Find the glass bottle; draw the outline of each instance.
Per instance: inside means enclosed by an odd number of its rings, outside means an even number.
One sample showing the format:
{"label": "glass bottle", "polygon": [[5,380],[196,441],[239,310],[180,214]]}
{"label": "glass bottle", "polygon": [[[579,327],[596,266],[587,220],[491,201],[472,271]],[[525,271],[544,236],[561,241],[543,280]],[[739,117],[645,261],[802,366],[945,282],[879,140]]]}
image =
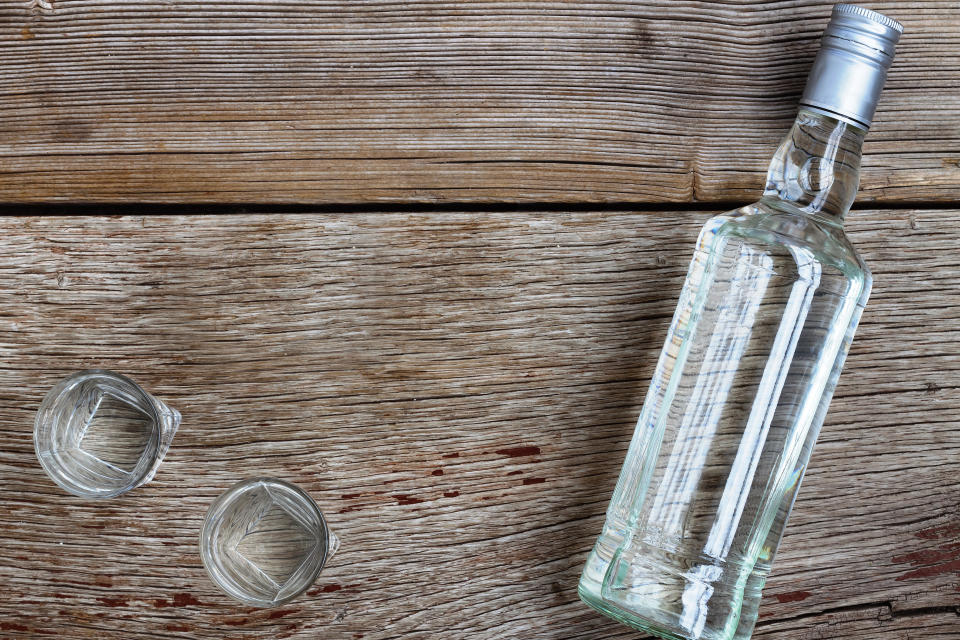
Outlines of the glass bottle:
{"label": "glass bottle", "polygon": [[684,640],[724,640],[749,638],[756,620],[761,592],[871,286],[871,274],[843,231],[843,222],[858,190],[861,146],[903,27],[885,16],[853,5],[836,5],[807,84],[796,120],[770,164],[764,194],[758,202],[711,218],[704,226],[601,533],[583,571],[578,590],[585,603],[622,622],[664,638]]}

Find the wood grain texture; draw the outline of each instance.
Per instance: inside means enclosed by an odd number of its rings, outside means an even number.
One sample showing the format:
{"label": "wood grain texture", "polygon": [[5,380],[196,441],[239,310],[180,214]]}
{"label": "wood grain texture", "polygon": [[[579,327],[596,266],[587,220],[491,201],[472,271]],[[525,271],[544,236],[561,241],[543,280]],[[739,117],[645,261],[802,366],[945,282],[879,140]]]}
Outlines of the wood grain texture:
{"label": "wood grain texture", "polygon": [[[0,202],[76,201],[274,203],[447,202],[636,202],[745,201],[758,192],[770,156],[789,125],[831,6],[826,2],[479,1],[259,1],[9,0],[0,4]],[[906,202],[953,201],[960,187],[960,8],[955,1],[869,2],[905,23],[906,30],[866,148],[861,201]]]}
{"label": "wood grain texture", "polygon": [[[0,637],[389,639],[406,638],[628,639],[642,636],[579,604],[575,588],[581,566],[599,529],[704,213],[546,212],[148,218],[124,217],[4,219],[0,258],[0,574]],[[960,632],[960,507],[955,483],[960,469],[960,260],[956,253],[960,211],[857,211],[849,217],[850,235],[875,272],[875,288],[767,588],[756,637],[776,639],[956,638]],[[91,504],[61,492],[43,473],[32,451],[32,420],[45,390],[71,371],[96,365],[127,373],[184,414],[172,447],[153,482],[117,499]],[[237,606],[217,591],[204,574],[197,551],[198,527],[211,500],[235,481],[261,473],[295,481],[315,497],[344,544],[308,595],[275,610]]]}

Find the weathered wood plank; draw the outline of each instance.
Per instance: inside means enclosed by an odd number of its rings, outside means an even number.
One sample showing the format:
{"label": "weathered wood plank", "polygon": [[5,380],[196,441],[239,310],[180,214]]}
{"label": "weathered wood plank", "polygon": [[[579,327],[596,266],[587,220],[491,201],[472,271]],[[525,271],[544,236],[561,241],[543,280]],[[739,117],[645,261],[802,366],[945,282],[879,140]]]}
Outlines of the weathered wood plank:
{"label": "weathered wood plank", "polygon": [[[0,549],[0,635],[7,637],[175,638],[554,638],[603,639],[640,637],[578,603],[577,577],[602,518],[704,214],[665,211],[656,215],[606,211],[569,213],[549,212],[144,218],[4,219],[0,257]],[[876,286],[767,589],[758,638],[905,638],[922,626],[925,638],[956,638],[960,551],[960,504],[955,490],[960,464],[960,294],[956,248],[960,211],[854,212],[848,226],[876,275]],[[42,472],[32,452],[32,419],[43,393],[69,371],[97,365],[127,372],[183,413],[184,422],[153,483],[103,504],[84,502],[57,489]],[[277,475],[307,488],[323,508],[344,544],[310,594],[276,610],[256,610],[231,604],[207,579],[196,551],[200,523],[211,500],[234,481],[255,474]]]}
{"label": "weathered wood plank", "polygon": [[888,606],[849,609],[811,618],[803,618],[768,626],[753,636],[759,638],[786,638],[792,640],[820,640],[826,638],[841,638],[845,640],[872,640],[891,638],[899,640],[908,640],[921,637],[925,640],[952,640],[957,638],[959,624],[951,612],[919,612],[899,617],[892,616]]}
{"label": "weathered wood plank", "polygon": [[[33,0],[0,4],[0,201],[251,202],[673,202],[746,200],[759,190],[770,155],[789,123],[831,4],[823,2],[760,2],[752,3],[600,1],[336,2]],[[906,32],[868,143],[861,201],[910,202],[955,200],[960,182],[960,8],[952,1],[870,2],[905,23]]]}

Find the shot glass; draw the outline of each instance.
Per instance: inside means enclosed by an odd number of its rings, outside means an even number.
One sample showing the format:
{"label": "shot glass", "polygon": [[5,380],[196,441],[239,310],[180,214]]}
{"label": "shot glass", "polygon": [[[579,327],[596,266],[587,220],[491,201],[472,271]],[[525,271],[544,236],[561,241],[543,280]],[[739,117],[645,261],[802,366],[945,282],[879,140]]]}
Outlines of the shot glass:
{"label": "shot glass", "polygon": [[67,491],[80,497],[95,498],[115,497],[147,482],[152,478],[169,447],[181,420],[179,413],[151,395],[126,376],[104,370],[86,370],[74,374],[61,381],[48,392],[41,404],[35,420],[34,437],[35,450],[41,466],[54,482]]}
{"label": "shot glass", "polygon": [[322,513],[312,498],[296,485],[274,478],[258,477],[239,482],[218,497],[210,507],[203,523],[200,539],[200,555],[210,578],[226,594],[243,603],[259,607],[271,607],[290,601],[310,587],[339,546],[339,541],[329,528]]}

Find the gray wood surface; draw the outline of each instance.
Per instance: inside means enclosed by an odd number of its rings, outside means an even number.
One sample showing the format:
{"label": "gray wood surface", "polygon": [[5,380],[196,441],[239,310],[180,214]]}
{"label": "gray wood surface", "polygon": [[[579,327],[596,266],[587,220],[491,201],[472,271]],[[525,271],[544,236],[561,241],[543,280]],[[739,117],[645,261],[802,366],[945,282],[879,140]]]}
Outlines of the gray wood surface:
{"label": "gray wood surface", "polygon": [[[452,213],[367,213],[296,216],[6,218],[0,247],[0,555],[0,637],[389,639],[396,638],[627,639],[643,636],[589,610],[576,598],[576,580],[602,519],[705,212],[516,211]],[[757,637],[776,639],[954,639],[960,636],[960,500],[956,489],[960,463],[960,289],[957,285],[959,210],[854,211],[848,221],[851,237],[874,271],[876,283],[764,597]],[[183,423],[154,481],[118,499],[91,504],[64,493],[45,476],[33,454],[32,421],[43,394],[62,376],[92,366],[126,372],[183,414]],[[344,543],[309,594],[278,609],[256,610],[232,603],[207,580],[196,549],[200,523],[211,500],[238,479],[263,473],[296,482],[314,496]]]}
{"label": "gray wood surface", "polygon": [[[0,202],[221,202],[242,203],[499,202],[637,202],[748,201],[758,191],[770,154],[789,123],[831,7],[828,2],[508,1],[267,1],[11,0],[0,3]],[[860,202],[953,202],[960,182],[960,6],[954,1],[869,2],[907,27],[867,146]]]}

